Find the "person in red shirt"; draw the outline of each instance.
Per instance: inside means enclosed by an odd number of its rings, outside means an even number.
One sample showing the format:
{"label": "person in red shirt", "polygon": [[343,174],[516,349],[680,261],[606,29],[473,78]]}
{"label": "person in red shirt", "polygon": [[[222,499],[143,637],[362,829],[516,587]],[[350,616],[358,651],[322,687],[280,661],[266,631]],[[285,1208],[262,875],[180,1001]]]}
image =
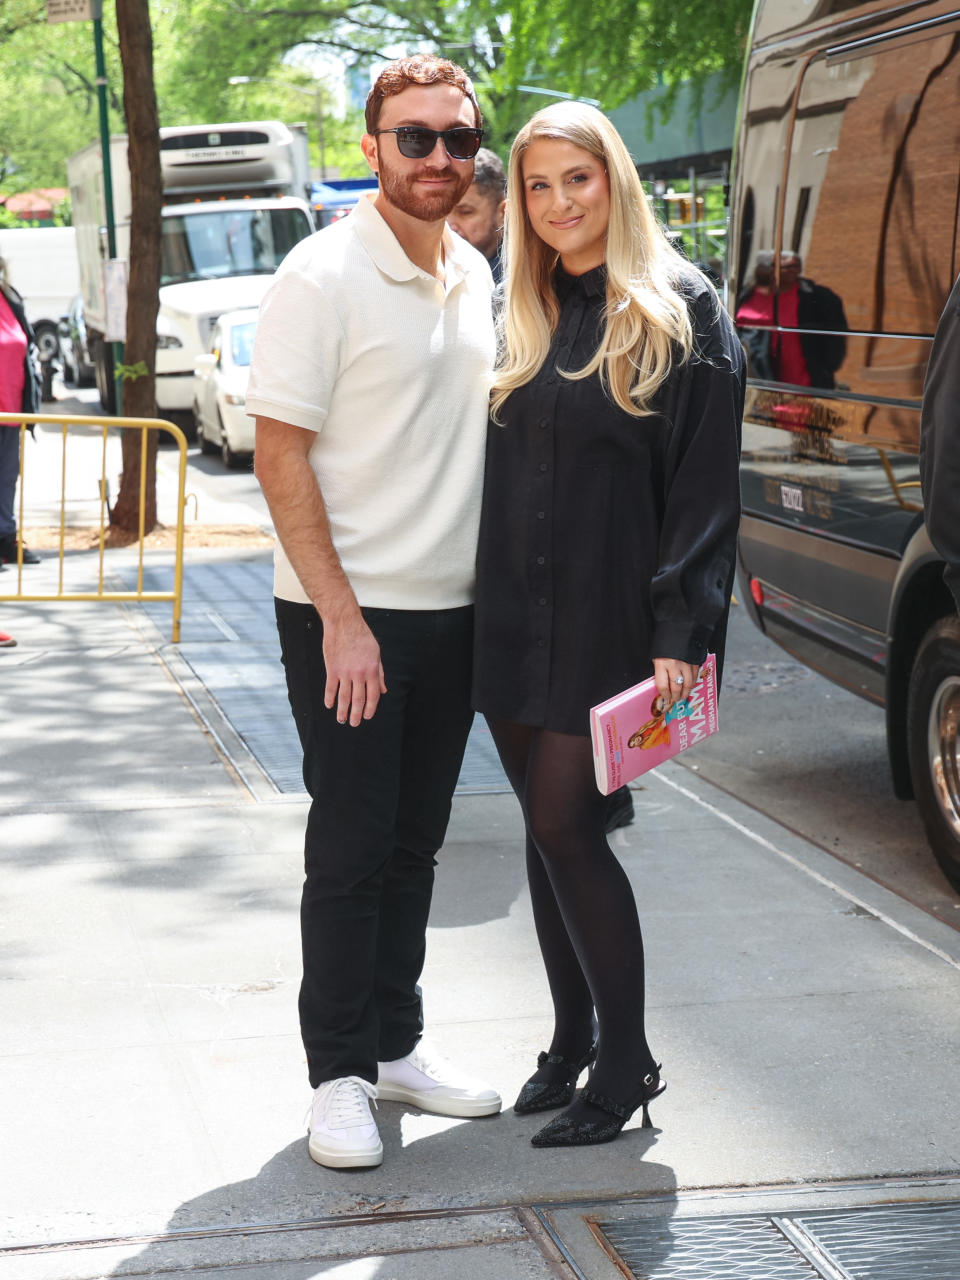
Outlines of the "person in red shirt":
{"label": "person in red shirt", "polygon": [[736,323],[749,358],[753,376],[763,380],[816,389],[833,389],[836,385],[835,375],[846,355],[846,333],[848,326],[841,299],[835,292],[802,275],[802,259],[798,253],[783,251],[780,258],[779,289],[775,281],[775,253],[764,249],[757,254],[753,284],[740,295],[736,311]]}
{"label": "person in red shirt", "polygon": [[[26,317],[22,298],[7,281],[5,262],[0,258],[0,412],[37,413],[40,403],[40,377],[33,331]],[[20,424],[0,424],[0,565],[17,562],[17,533],[14,505],[16,487],[20,465]],[[22,554],[24,563],[38,563],[40,558],[23,545]]]}

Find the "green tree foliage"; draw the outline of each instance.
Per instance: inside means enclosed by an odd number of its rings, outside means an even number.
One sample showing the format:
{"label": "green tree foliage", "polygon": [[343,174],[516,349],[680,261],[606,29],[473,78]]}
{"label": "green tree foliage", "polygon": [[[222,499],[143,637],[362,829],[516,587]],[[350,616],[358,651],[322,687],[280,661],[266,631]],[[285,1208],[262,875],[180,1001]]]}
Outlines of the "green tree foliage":
{"label": "green tree foliage", "polygon": [[[44,4],[26,0],[0,0],[0,40],[0,121],[0,189],[7,193],[39,187],[66,187],[66,156],[97,136],[97,107],[91,23],[85,22],[46,24]],[[105,5],[105,35],[113,128],[122,129],[119,59],[111,6]]]}
{"label": "green tree foliage", "polygon": [[[318,50],[365,68],[402,51],[432,50],[447,55],[465,66],[478,87],[492,145],[503,153],[518,125],[548,100],[519,86],[594,98],[608,109],[653,86],[662,86],[665,110],[671,105],[673,88],[686,78],[699,83],[716,70],[737,78],[753,0],[540,0],[382,0],[357,4],[350,0],[151,0],[158,104],[162,124],[272,117],[309,122],[315,163],[319,161],[315,106],[304,90],[315,83],[303,63]],[[0,188],[65,185],[65,156],[97,136],[90,23],[45,24],[43,0],[0,0]],[[354,145],[362,126],[356,113],[345,123],[326,111],[326,161],[346,174],[364,171]],[[124,129],[113,4],[106,0],[104,15],[114,132]],[[271,86],[230,86],[231,75],[271,80]],[[295,88],[287,93],[272,82],[287,82]]]}

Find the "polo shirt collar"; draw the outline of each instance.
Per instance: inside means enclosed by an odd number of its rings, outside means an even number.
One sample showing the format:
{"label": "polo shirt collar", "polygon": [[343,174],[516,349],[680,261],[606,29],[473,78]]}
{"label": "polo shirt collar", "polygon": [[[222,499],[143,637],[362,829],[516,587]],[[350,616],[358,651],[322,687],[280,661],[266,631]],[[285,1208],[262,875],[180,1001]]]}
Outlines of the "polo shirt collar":
{"label": "polo shirt collar", "polygon": [[[373,203],[374,197],[361,195],[351,216],[355,220],[357,236],[379,270],[394,280],[400,282],[421,278],[431,278],[409,259],[393,232]],[[447,292],[466,276],[467,265],[449,228],[445,225],[443,231],[443,245]]]}

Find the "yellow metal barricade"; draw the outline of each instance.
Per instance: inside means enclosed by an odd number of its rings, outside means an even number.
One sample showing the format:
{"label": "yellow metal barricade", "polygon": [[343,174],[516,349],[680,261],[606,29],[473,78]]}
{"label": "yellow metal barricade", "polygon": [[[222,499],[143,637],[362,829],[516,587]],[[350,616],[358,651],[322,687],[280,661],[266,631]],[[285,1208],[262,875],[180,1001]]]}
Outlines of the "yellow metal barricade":
{"label": "yellow metal barricade", "polygon": [[[31,424],[58,426],[62,432],[61,471],[59,489],[59,557],[57,589],[41,593],[24,591],[22,549],[18,543],[16,590],[11,592],[0,591],[0,601],[38,601],[171,602],[173,607],[172,640],[179,643],[181,621],[187,441],[181,428],[162,419],[112,418],[42,414],[0,413],[0,430],[12,429],[2,424],[20,424],[20,462],[18,512],[18,537],[23,540],[25,502],[30,480],[26,464],[25,433]],[[66,537],[67,441],[72,428],[99,427],[102,440],[100,480],[98,574],[96,591],[68,591],[64,589],[64,561]],[[137,590],[109,590],[104,583],[106,536],[108,525],[107,443],[110,431],[115,430],[141,432]],[[146,433],[149,429],[164,432],[173,437],[179,449],[175,554],[173,588],[169,591],[144,591],[144,542],[148,531],[145,527],[147,467]]]}

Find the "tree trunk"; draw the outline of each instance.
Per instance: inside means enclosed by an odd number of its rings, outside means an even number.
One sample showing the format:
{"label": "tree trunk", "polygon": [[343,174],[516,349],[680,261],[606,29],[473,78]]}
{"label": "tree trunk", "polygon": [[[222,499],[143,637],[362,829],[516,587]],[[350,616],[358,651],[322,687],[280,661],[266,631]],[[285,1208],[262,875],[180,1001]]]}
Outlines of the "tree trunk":
{"label": "tree trunk", "polygon": [[[123,417],[156,417],[155,382],[156,326],[160,280],[162,191],[158,110],[154,83],[152,38],[148,0],[115,0],[123,78],[124,111],[127,125],[131,197],[131,213],[125,354],[123,364],[132,374],[121,381]],[[117,501],[111,513],[111,523],[125,532],[135,533],[139,526],[142,443],[147,449],[145,533],[156,526],[156,466],[157,432],[124,431],[122,443],[122,475]]]}

